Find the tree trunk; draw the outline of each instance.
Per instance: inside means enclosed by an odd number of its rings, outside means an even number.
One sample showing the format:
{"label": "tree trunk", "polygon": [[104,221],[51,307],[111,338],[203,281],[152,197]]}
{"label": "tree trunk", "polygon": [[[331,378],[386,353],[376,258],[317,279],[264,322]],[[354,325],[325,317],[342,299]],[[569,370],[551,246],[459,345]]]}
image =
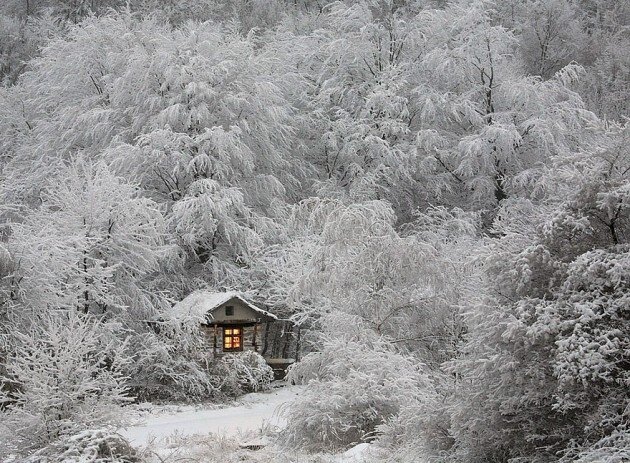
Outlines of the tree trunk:
{"label": "tree trunk", "polygon": [[301,339],[301,326],[299,325],[298,324],[297,329],[296,349],[295,358],[296,362],[300,360]]}

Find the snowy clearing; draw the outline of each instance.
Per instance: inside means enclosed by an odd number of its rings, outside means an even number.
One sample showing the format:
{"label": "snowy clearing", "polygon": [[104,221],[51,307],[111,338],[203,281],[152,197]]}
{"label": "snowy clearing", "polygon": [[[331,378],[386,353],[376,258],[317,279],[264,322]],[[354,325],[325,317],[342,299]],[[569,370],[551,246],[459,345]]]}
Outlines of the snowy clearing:
{"label": "snowy clearing", "polygon": [[209,405],[140,405],[135,411],[138,424],[119,431],[140,453],[147,462],[159,462],[182,461],[212,463],[216,460],[225,462],[240,461],[258,462],[269,461],[288,463],[297,459],[305,463],[360,463],[365,461],[370,444],[360,444],[340,454],[290,455],[275,445],[266,435],[266,431],[278,430],[287,424],[281,414],[282,406],[293,401],[303,390],[302,386],[280,387],[269,392],[248,394],[242,397],[237,405],[225,407]]}
{"label": "snowy clearing", "polygon": [[290,402],[298,395],[301,388],[296,386],[277,388],[270,392],[248,394],[242,398],[239,405],[215,409],[210,409],[193,405],[177,407],[179,411],[172,413],[172,407],[167,406],[165,410],[157,406],[151,410],[150,415],[141,417],[143,423],[121,430],[121,434],[127,438],[136,447],[143,446],[153,441],[158,441],[173,435],[186,436],[211,433],[229,437],[235,437],[249,432],[256,431],[269,427],[273,428],[282,427],[285,423],[279,412],[279,407],[284,404]]}

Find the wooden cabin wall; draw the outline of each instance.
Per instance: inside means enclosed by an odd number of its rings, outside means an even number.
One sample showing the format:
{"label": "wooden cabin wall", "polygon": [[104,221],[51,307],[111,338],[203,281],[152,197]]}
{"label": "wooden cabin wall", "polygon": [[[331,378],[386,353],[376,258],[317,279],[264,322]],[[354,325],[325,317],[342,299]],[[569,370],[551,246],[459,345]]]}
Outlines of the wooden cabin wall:
{"label": "wooden cabin wall", "polygon": [[[252,326],[241,327],[243,330],[243,351],[247,351],[256,350],[256,346],[259,353],[261,353],[263,345],[262,343],[263,339],[262,338],[264,330],[264,324],[258,325],[256,336],[256,345],[254,345],[254,327]],[[214,326],[210,325],[202,325],[201,331],[202,330],[204,341],[204,346],[211,355],[214,351]],[[223,351],[223,326],[216,326],[216,353],[218,357],[227,353]]]}
{"label": "wooden cabin wall", "polygon": [[[282,320],[266,323],[262,323],[258,325],[256,337],[257,350],[263,357],[270,358],[287,358],[296,359],[301,357],[297,352],[300,343],[303,352],[305,346],[304,339],[305,332],[298,333],[297,329],[292,323]],[[214,327],[211,325],[202,325],[201,329],[203,334],[204,342],[204,347],[211,356],[214,351]],[[256,350],[253,342],[254,326],[243,327],[243,350]],[[220,356],[224,354],[223,349],[223,330],[221,326],[217,326],[216,355]]]}

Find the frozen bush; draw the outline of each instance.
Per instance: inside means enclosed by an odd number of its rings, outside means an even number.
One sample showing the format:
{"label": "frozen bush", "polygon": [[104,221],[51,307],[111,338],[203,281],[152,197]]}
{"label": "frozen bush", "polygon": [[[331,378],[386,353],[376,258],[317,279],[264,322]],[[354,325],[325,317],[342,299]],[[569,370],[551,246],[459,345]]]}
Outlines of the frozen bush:
{"label": "frozen bush", "polygon": [[308,354],[302,361],[291,368],[288,375],[289,381],[307,384],[304,392],[284,410],[289,424],[281,435],[281,441],[290,447],[314,451],[336,450],[348,448],[355,444],[373,439],[379,426],[396,416],[404,408],[416,403],[429,394],[430,386],[421,366],[413,359],[397,352],[390,343],[382,339],[364,340],[332,339],[324,342],[322,352]]}
{"label": "frozen bush", "polygon": [[155,331],[135,334],[130,338],[129,351],[133,354],[134,362],[129,367],[128,372],[130,389],[138,399],[146,401],[157,400],[191,401],[216,398],[221,395],[220,386],[220,379],[213,375],[209,369],[209,358],[195,323],[186,321],[180,322],[167,321],[156,324]]}
{"label": "frozen bush", "polygon": [[273,371],[259,354],[250,351],[226,355],[218,360],[212,360],[208,348],[199,332],[197,320],[183,320],[179,319],[162,321],[155,324],[155,331],[132,335],[129,342],[129,350],[133,355],[134,361],[127,370],[127,374],[130,378],[128,383],[133,394],[141,400],[197,401],[207,399],[215,400],[227,397],[234,397],[250,392],[266,390],[273,379]]}
{"label": "frozen bush", "polygon": [[273,379],[273,371],[262,356],[255,352],[251,351],[247,351],[239,353],[228,354],[221,359],[216,366],[215,370],[215,374],[221,377],[222,385],[221,389],[227,396],[238,396],[245,393],[268,390]]}
{"label": "frozen bush", "polygon": [[124,353],[126,344],[110,340],[108,332],[109,326],[88,316],[82,316],[73,311],[58,311],[43,314],[33,322],[28,332],[15,332],[11,349],[6,362],[7,376],[0,378],[3,384],[10,383],[16,386],[10,391],[0,391],[0,400],[7,404],[0,421],[4,424],[0,441],[6,442],[4,451],[27,454],[87,429],[121,424],[120,406],[129,400],[122,370],[130,360]]}
{"label": "frozen bush", "polygon": [[378,428],[380,435],[378,439],[377,446],[386,450],[386,454],[378,461],[395,462],[426,461],[439,461],[446,456],[449,449],[453,446],[454,442],[449,432],[451,418],[448,407],[448,401],[453,392],[454,378],[432,371],[432,380],[434,384],[435,393],[427,396],[420,400],[413,400],[403,407],[398,415],[389,420]]}
{"label": "frozen bush", "polygon": [[27,463],[36,463],[44,461],[49,463],[87,462],[94,463],[132,463],[140,461],[133,447],[120,435],[112,431],[104,429],[86,430],[54,442],[27,459]]}
{"label": "frozen bush", "polygon": [[587,448],[580,451],[577,456],[571,453],[561,460],[562,462],[589,463],[605,462],[610,463],[621,463],[630,461],[630,433],[626,426],[621,426],[609,435]]}

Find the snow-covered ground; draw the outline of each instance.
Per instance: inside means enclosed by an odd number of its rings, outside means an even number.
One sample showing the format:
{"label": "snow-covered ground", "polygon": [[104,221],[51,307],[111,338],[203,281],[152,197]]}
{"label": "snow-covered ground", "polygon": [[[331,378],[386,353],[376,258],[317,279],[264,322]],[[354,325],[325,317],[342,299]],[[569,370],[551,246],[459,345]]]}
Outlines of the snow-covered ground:
{"label": "snow-covered ground", "polygon": [[213,433],[221,436],[234,437],[242,435],[252,431],[259,431],[266,427],[282,427],[285,423],[279,411],[281,405],[291,402],[299,393],[300,387],[292,386],[275,389],[269,392],[248,394],[239,401],[238,405],[221,408],[215,408],[199,406],[178,406],[175,411],[172,406],[162,407],[153,407],[138,416],[138,424],[119,431],[135,446],[140,447],[176,434],[182,436]]}
{"label": "snow-covered ground", "polygon": [[267,436],[268,432],[280,429],[287,424],[281,414],[282,406],[291,403],[300,393],[302,386],[287,386],[263,393],[252,393],[241,398],[235,405],[219,406],[209,404],[201,405],[157,405],[145,404],[137,407],[130,418],[135,424],[119,431],[143,455],[143,461],[168,463],[184,461],[198,463],[227,463],[244,461],[289,463],[295,461],[325,463],[365,463],[369,444],[360,444],[342,453],[334,455],[289,455],[283,450],[274,446]]}

